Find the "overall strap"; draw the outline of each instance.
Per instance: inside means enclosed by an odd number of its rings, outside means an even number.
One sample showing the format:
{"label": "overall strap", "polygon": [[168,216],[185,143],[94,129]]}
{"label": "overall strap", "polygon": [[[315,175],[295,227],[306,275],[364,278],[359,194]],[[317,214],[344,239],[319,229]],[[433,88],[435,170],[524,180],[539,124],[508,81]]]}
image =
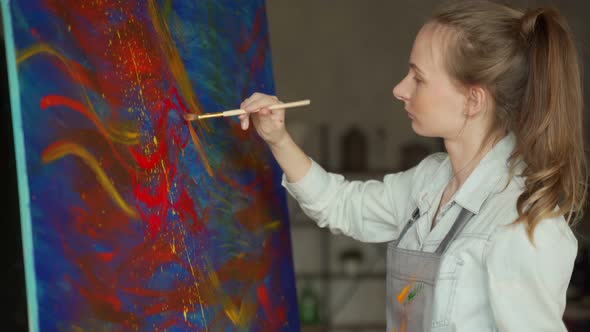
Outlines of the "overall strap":
{"label": "overall strap", "polygon": [[407,232],[409,228],[413,225],[420,216],[420,212],[418,207],[416,207],[412,214],[411,218],[406,224],[399,236],[397,240],[397,244],[399,244]]}
{"label": "overall strap", "polygon": [[435,253],[438,254],[444,254],[450,244],[460,232],[468,221],[469,221],[474,214],[468,210],[464,208],[462,208],[457,218],[453,224],[451,228],[445,237],[440,244]]}

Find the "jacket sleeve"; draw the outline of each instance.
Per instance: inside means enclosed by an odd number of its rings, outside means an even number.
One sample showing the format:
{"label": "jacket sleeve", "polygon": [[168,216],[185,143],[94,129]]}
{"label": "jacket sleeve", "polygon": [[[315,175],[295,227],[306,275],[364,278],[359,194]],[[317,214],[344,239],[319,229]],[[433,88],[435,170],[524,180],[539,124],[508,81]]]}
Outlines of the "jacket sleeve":
{"label": "jacket sleeve", "polygon": [[498,330],[504,332],[544,332],[568,331],[562,321],[566,303],[566,292],[570,280],[577,251],[577,240],[562,217],[542,220],[535,229],[533,244],[528,238],[523,224],[500,226],[491,237],[484,257],[488,278],[489,294],[494,317]]}
{"label": "jacket sleeve", "polygon": [[312,165],[306,176],[295,183],[289,183],[283,175],[282,184],[297,202],[305,213],[321,227],[327,227],[336,234],[344,234],[364,242],[384,242],[393,240],[399,235],[400,229],[409,217],[405,212],[410,196],[410,190],[415,169],[385,176],[383,181],[348,181],[341,175],[326,172],[312,159]]}

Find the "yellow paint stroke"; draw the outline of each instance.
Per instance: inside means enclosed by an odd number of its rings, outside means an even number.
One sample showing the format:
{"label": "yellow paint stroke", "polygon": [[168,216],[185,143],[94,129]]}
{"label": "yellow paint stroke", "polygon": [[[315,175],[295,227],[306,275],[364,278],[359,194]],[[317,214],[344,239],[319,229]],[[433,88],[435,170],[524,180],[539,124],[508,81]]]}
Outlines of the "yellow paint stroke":
{"label": "yellow paint stroke", "polygon": [[264,227],[264,229],[267,230],[274,231],[272,230],[277,230],[279,229],[281,225],[281,221],[279,220],[268,223]]}
{"label": "yellow paint stroke", "polygon": [[235,308],[226,308],[225,311],[226,316],[231,320],[235,327],[236,326],[237,326],[239,322],[239,315],[238,311],[237,313]]}
{"label": "yellow paint stroke", "polygon": [[167,192],[170,193],[170,184],[168,176],[168,173],[165,166],[164,159],[160,160],[160,164],[162,169],[165,176],[165,179],[167,188]]}
{"label": "yellow paint stroke", "polygon": [[236,307],[232,305],[232,307],[228,308],[226,306],[225,311],[226,315],[232,322],[236,327],[246,327],[249,325],[256,310],[257,309],[255,304],[246,301],[242,301],[238,312]]}
{"label": "yellow paint stroke", "polygon": [[[134,145],[139,143],[140,135],[138,131],[131,131],[127,129],[118,128],[111,125],[105,126],[100,122],[95,109],[87,93],[86,89],[83,85],[79,85],[87,106],[90,111],[91,117],[91,121],[98,127],[99,131],[106,133],[107,137],[113,141],[126,145]],[[70,65],[71,60],[63,55],[46,43],[40,43],[34,45],[19,52],[17,59],[17,64],[21,64],[23,62],[36,55],[43,54],[48,54],[53,56],[60,60],[65,66],[70,74],[75,78],[79,78],[78,74]]]}
{"label": "yellow paint stroke", "polygon": [[[201,311],[202,319],[204,323],[205,329],[208,332],[208,326],[206,317],[204,313],[204,309],[203,302],[201,298],[199,287],[199,283],[197,273],[194,268],[192,264],[192,261],[190,257],[190,250],[186,249],[185,252],[192,276],[194,280],[197,298],[198,299]],[[184,240],[184,234],[181,234],[181,238],[183,247],[187,248],[185,241]],[[189,301],[192,305],[192,302],[190,298],[189,297]]]}
{"label": "yellow paint stroke", "polygon": [[[232,301],[230,297],[220,292],[216,295],[220,297],[226,315],[236,327],[245,327],[249,325],[256,312],[257,308],[256,304],[252,302],[249,302],[243,297],[239,309],[237,307]],[[221,284],[217,275],[207,259],[207,263],[208,277],[214,290],[221,290]]]}
{"label": "yellow paint stroke", "polygon": [[[166,21],[160,14],[160,11],[156,4],[155,0],[149,0],[148,3],[149,14],[155,31],[159,38],[161,49],[170,70],[176,81],[180,96],[187,104],[190,111],[197,114],[202,114],[202,108],[193,92],[191,84],[179,54],[177,49],[173,44],[173,39]],[[212,176],[212,171],[202,145],[198,139],[191,122],[187,124],[196,150],[199,154],[208,174]],[[209,130],[206,122],[200,122],[201,128]]]}
{"label": "yellow paint stroke", "polygon": [[84,328],[83,330],[80,326],[79,326],[74,325],[70,326],[70,331],[75,332],[84,332]]}
{"label": "yellow paint stroke", "polygon": [[[211,197],[211,199],[214,199],[216,203],[222,203],[226,206],[227,210],[226,210],[222,208],[217,208],[221,211],[227,212],[232,211],[233,204],[225,197],[224,196],[217,193],[217,191],[211,190],[209,193]],[[200,186],[201,184],[193,177],[192,176],[193,183]]]}
{"label": "yellow paint stroke", "polygon": [[[132,62],[134,66],[137,87],[139,88],[139,95],[141,99],[141,102],[145,109],[146,102],[145,101],[143,94],[143,89],[141,79],[138,72],[137,67],[137,63],[135,59],[135,54],[132,49],[130,45],[127,45],[128,47]],[[119,30],[117,30],[116,33],[120,44],[122,45],[126,44],[122,39]],[[154,141],[157,145],[157,141],[155,137],[154,136]]]}
{"label": "yellow paint stroke", "polygon": [[71,154],[76,156],[83,160],[91,169],[96,175],[99,182],[107,192],[115,203],[128,215],[133,218],[137,218],[138,216],[137,212],[125,202],[100,166],[97,160],[83,147],[75,143],[62,141],[52,145],[44,151],[41,157],[43,162],[46,163],[52,162],[65,156]]}

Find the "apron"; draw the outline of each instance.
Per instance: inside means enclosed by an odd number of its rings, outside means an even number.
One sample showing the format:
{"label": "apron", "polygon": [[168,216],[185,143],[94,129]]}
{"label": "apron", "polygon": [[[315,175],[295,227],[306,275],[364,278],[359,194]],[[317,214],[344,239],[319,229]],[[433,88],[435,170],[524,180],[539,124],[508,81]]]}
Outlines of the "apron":
{"label": "apron", "polygon": [[387,332],[430,332],[432,327],[434,298],[434,293],[439,269],[443,255],[450,244],[474,214],[463,208],[451,228],[434,253],[398,248],[399,243],[408,230],[420,216],[419,208],[416,208],[397,240],[389,243],[387,250],[387,297],[386,302]]}

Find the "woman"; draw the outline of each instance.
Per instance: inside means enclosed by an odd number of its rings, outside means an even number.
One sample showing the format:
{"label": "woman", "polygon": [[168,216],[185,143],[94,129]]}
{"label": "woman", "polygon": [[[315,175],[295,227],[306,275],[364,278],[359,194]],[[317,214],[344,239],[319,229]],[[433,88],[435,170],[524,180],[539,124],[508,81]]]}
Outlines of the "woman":
{"label": "woman", "polygon": [[249,113],[241,118],[242,128],[247,129],[251,119],[259,135],[266,141],[284,173],[283,185],[318,225],[366,242],[388,242],[387,295],[387,331],[566,331],[562,318],[566,302],[566,294],[578,245],[569,225],[581,214],[585,199],[586,170],[582,131],[582,96],[578,60],[572,36],[565,20],[555,9],[518,10],[488,1],[462,1],[447,5],[431,18],[418,33],[411,52],[408,75],[393,89],[393,96],[403,102],[416,134],[443,138],[447,153],[432,154],[411,170],[385,176],[383,181],[349,182],[339,175],[326,172],[299,149],[284,128],[284,111],[270,111],[266,107],[280,102],[276,97],[255,93],[240,105]]}

